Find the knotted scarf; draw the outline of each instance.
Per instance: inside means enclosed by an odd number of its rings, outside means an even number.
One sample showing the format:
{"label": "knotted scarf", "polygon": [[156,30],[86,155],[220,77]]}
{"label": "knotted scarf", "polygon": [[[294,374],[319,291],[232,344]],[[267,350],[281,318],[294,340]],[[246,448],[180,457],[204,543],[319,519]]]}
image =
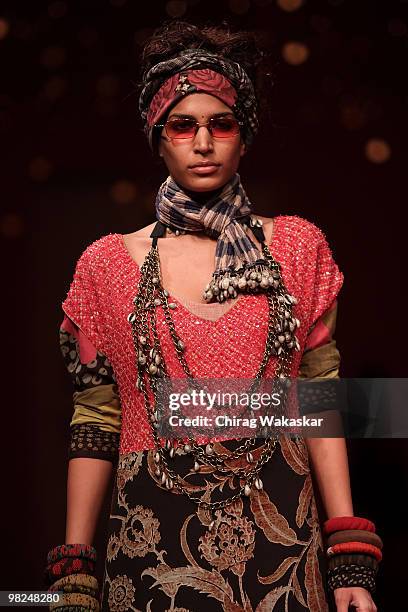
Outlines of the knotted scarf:
{"label": "knotted scarf", "polygon": [[256,225],[252,218],[252,205],[243,188],[239,173],[235,174],[227,183],[204,203],[195,201],[170,175],[163,183],[156,196],[156,215],[158,220],[173,231],[188,232],[203,232],[212,238],[217,239],[215,259],[215,270],[209,283],[205,288],[203,296],[207,302],[216,301],[222,302],[227,299],[236,297],[239,292],[255,293],[266,290],[271,286],[276,286],[276,276],[245,228]]}

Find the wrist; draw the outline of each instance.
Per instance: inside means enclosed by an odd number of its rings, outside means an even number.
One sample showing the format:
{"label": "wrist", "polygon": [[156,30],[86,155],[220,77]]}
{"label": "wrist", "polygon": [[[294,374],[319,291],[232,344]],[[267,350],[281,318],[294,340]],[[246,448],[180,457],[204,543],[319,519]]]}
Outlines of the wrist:
{"label": "wrist", "polygon": [[375,524],[367,518],[344,515],[330,518],[324,522],[323,531],[326,538],[326,553],[328,560],[327,583],[328,588],[331,592],[338,588],[361,587],[373,593],[376,587],[375,582],[379,564],[382,558],[383,542],[376,532]]}

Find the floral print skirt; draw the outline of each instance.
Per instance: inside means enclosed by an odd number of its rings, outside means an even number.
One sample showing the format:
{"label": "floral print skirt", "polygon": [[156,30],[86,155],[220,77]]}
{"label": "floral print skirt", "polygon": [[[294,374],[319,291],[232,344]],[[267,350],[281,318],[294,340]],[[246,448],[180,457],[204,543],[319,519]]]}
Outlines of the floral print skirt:
{"label": "floral print skirt", "polygon": [[[211,514],[200,508],[185,495],[162,485],[155,474],[154,449],[120,455],[111,508],[102,599],[102,611],[123,612],[128,610],[148,612],[277,612],[326,611],[330,609],[324,579],[326,566],[305,440],[281,435],[270,460],[261,470],[262,490],[253,489],[249,497],[240,497],[232,504]],[[193,495],[211,501],[233,496],[240,485],[239,476],[214,475],[210,466],[202,466],[197,474],[193,469],[191,457],[180,447],[172,460],[172,467],[183,479],[183,483]],[[234,440],[215,444],[215,451],[228,453],[240,443]],[[244,467],[245,456],[230,463],[230,467]],[[261,451],[261,447],[252,451],[255,461]]]}

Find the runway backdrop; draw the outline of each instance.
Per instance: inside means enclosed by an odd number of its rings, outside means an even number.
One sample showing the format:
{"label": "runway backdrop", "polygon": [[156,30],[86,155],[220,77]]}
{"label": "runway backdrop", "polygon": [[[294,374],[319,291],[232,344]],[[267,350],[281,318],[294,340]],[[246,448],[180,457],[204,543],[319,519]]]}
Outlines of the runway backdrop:
{"label": "runway backdrop", "polygon": [[[408,108],[406,71],[408,35],[406,1],[328,0],[301,2],[260,0],[139,2],[135,0],[61,1],[4,2],[0,10],[0,102],[1,192],[0,241],[2,268],[2,392],[2,552],[0,589],[40,589],[46,550],[64,540],[66,460],[73,391],[59,351],[57,330],[62,319],[61,305],[71,281],[76,260],[89,243],[109,232],[128,233],[154,221],[154,194],[167,173],[152,157],[142,133],[134,91],[142,42],[162,20],[179,17],[201,24],[228,19],[231,26],[258,30],[270,52],[274,84],[269,97],[269,115],[250,154],[243,159],[240,172],[247,193],[261,215],[298,214],[318,224],[326,234],[346,281],[339,299],[337,339],[342,356],[342,376],[359,377],[406,377],[406,226],[405,221],[407,158],[404,124]],[[406,608],[405,554],[407,549],[406,506],[408,447],[405,439],[349,440],[349,448],[355,513],[375,520],[385,545],[376,600],[380,609],[389,610],[394,597]],[[99,550],[104,550],[108,497],[95,541]]]}

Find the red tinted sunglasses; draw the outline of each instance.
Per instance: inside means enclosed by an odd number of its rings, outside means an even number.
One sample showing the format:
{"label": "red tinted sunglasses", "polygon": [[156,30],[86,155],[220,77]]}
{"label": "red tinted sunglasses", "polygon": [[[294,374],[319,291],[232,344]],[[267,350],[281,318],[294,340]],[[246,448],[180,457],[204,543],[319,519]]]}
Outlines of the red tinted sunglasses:
{"label": "red tinted sunglasses", "polygon": [[234,117],[211,117],[207,123],[198,123],[195,119],[185,118],[178,118],[170,119],[164,124],[156,124],[156,128],[165,128],[165,132],[169,139],[189,139],[194,138],[200,126],[206,126],[214,138],[227,138],[239,134],[240,128],[243,124]]}

